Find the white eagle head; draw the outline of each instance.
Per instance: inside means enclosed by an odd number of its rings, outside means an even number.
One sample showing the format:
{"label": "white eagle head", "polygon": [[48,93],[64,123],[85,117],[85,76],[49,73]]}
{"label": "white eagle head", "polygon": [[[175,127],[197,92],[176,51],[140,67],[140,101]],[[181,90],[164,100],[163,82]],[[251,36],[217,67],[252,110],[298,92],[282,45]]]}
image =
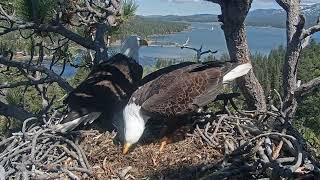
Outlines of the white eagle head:
{"label": "white eagle head", "polygon": [[142,116],[140,112],[141,106],[137,105],[134,103],[130,103],[124,108],[123,112],[124,124],[124,141],[123,154],[126,154],[129,150],[130,147],[134,144],[138,142],[141,137],[143,133],[145,128],[145,124],[147,120],[147,118]]}
{"label": "white eagle head", "polygon": [[128,57],[133,58],[138,64],[139,62],[139,48],[143,46],[148,46],[148,44],[147,40],[144,39],[139,36],[133,35],[128,37],[123,41],[123,42],[121,46],[121,53],[127,56]]}

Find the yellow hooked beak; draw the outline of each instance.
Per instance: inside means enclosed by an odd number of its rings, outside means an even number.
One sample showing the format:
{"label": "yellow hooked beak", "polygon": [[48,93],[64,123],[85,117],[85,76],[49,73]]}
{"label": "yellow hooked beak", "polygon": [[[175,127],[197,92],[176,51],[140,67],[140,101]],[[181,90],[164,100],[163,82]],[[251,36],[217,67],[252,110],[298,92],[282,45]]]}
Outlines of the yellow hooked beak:
{"label": "yellow hooked beak", "polygon": [[142,46],[148,46],[149,45],[147,40],[141,38],[139,41],[139,45]]}
{"label": "yellow hooked beak", "polygon": [[129,150],[132,145],[128,143],[125,143],[123,147],[123,154],[127,154]]}

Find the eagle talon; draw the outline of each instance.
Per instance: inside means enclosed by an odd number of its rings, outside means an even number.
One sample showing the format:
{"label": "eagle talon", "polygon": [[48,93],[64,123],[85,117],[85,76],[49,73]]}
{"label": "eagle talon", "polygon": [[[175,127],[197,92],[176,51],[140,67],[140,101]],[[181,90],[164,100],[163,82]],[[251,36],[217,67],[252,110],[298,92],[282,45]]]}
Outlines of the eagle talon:
{"label": "eagle talon", "polygon": [[167,145],[167,141],[166,140],[162,141],[159,149],[160,154],[162,152],[163,152],[165,145]]}
{"label": "eagle talon", "polygon": [[162,150],[164,150],[166,145],[172,143],[173,141],[171,135],[170,137],[166,136],[164,137],[160,140],[161,144],[159,150],[160,153],[164,151]]}

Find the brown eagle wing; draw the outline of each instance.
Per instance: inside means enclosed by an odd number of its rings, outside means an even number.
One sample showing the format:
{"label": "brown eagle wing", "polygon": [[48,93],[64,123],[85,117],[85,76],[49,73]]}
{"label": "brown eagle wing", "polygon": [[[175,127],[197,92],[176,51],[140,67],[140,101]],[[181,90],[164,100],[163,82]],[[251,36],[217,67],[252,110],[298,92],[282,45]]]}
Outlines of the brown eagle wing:
{"label": "brown eagle wing", "polygon": [[212,101],[218,93],[221,88],[222,84],[222,74],[219,68],[211,67],[200,69],[202,70],[192,71],[193,68],[198,68],[198,66],[191,66],[184,68],[178,70],[181,72],[175,72],[164,75],[152,82],[151,82],[146,91],[156,92],[149,96],[146,100],[142,105],[142,110],[147,114],[149,113],[153,115],[164,116],[166,117],[183,115],[188,114],[194,112],[198,108],[203,106]]}
{"label": "brown eagle wing", "polygon": [[137,90],[135,91],[131,97],[130,102],[134,101],[136,104],[141,105],[151,97],[155,95],[160,94],[164,91],[168,91],[167,90],[172,84],[167,82],[175,82],[177,77],[185,71],[185,69],[187,69],[190,67],[182,67],[184,68],[176,69],[174,73],[162,74],[158,76],[158,77],[151,81],[150,81],[142,86]]}

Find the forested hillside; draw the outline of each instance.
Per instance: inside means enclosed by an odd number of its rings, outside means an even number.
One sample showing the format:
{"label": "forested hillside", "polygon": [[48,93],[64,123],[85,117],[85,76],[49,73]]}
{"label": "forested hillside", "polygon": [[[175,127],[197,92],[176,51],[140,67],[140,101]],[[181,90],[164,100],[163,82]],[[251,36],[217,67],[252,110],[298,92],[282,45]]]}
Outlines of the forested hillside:
{"label": "forested hillside", "polygon": [[193,22],[218,22],[218,18],[217,15],[213,14],[196,14],[194,15],[181,16],[175,15],[169,15],[161,16],[157,15],[151,16],[145,16],[142,18],[146,18],[151,20],[153,19],[161,21],[176,21]]}
{"label": "forested hillside", "polygon": [[128,35],[137,34],[145,37],[150,35],[161,34],[168,34],[182,31],[188,28],[189,24],[188,23],[180,22],[173,22],[160,20],[151,18],[146,18],[138,16],[137,16],[133,18],[128,22],[123,24],[122,24],[116,32],[113,38],[120,39]]}

